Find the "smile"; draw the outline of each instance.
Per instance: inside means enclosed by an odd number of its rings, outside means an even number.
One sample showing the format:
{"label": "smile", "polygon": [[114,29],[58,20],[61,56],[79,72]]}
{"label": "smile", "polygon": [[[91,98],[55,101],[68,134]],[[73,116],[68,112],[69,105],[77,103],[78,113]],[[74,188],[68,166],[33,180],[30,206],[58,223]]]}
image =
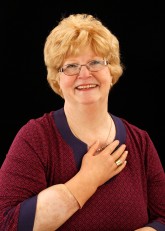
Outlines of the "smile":
{"label": "smile", "polygon": [[83,89],[87,89],[94,88],[98,86],[97,84],[89,84],[87,85],[82,85],[75,88],[77,89],[81,89],[79,90]]}

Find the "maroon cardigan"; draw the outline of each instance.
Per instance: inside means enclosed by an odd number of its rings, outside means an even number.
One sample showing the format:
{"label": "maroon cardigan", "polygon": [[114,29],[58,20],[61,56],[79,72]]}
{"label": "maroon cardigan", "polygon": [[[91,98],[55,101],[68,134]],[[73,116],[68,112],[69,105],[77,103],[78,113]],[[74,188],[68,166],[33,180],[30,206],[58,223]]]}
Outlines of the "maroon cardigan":
{"label": "maroon cardigan", "polygon": [[[64,183],[76,174],[80,167],[82,157],[87,151],[87,145],[75,137],[72,133],[67,123],[63,108],[56,111],[44,114],[42,117],[28,121],[20,130],[13,141],[0,171],[0,231],[32,231],[33,227],[37,197],[39,192],[48,187],[55,184]],[[105,231],[109,230],[114,231],[133,231],[138,228],[145,226],[150,226],[159,231],[165,230],[165,175],[157,152],[147,132],[136,127],[125,120],[112,115],[117,130],[116,139],[120,139],[120,143],[126,143],[128,152],[127,165],[123,171],[103,185],[99,187],[95,194],[87,201],[83,208],[78,211],[57,230],[61,231],[85,231]]]}

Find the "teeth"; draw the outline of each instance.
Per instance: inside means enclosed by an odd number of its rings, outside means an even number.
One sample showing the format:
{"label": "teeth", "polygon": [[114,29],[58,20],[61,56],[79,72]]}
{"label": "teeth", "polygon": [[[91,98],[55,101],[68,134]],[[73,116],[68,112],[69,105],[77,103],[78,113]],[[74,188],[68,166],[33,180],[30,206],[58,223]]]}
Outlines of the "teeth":
{"label": "teeth", "polygon": [[90,85],[79,86],[76,88],[81,89],[87,89],[96,87],[96,84],[88,84]]}

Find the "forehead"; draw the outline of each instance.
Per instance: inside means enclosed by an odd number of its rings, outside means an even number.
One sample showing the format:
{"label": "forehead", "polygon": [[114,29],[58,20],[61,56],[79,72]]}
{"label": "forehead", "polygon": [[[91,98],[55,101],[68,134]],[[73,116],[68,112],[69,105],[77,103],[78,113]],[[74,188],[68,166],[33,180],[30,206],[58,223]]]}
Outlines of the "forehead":
{"label": "forehead", "polygon": [[84,61],[82,60],[87,61],[91,61],[89,60],[99,57],[101,57],[97,54],[96,54],[90,46],[86,46],[88,47],[80,47],[77,51],[77,52],[68,53],[65,58],[64,61],[64,63],[68,61],[75,61],[77,60]]}

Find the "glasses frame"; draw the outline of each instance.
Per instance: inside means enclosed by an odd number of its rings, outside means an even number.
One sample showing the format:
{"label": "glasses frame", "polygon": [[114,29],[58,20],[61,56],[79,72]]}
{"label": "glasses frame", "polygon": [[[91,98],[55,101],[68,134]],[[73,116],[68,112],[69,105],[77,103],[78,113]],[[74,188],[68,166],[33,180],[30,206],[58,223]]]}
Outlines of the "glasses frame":
{"label": "glasses frame", "polygon": [[[96,72],[101,70],[110,63],[106,60],[104,59],[102,60],[92,60],[90,61],[86,64],[80,64],[74,63],[68,64],[64,66],[59,69],[59,72],[63,72],[65,75],[69,76],[78,75],[80,73],[82,66],[85,66],[88,70],[92,72]],[[69,74],[69,75],[65,73],[65,69],[66,71],[65,66],[67,69],[67,66],[72,65],[73,64],[77,65],[79,72],[78,72],[75,74]],[[89,63],[92,63],[93,61],[97,61],[101,63],[101,61],[103,65],[101,69],[95,71],[91,71],[89,65]]]}

